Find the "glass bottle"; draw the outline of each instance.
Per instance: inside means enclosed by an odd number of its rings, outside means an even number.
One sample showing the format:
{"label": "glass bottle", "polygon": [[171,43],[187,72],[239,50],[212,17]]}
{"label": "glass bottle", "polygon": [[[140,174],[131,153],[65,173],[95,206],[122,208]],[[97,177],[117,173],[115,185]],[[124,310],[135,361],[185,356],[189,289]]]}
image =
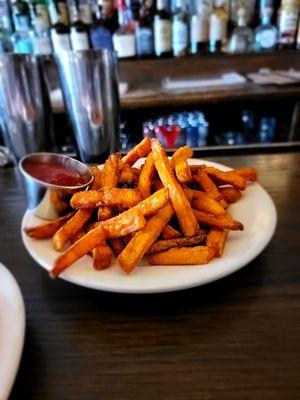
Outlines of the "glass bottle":
{"label": "glass bottle", "polygon": [[201,0],[197,2],[197,6],[194,12],[191,16],[190,21],[190,53],[195,54],[204,52],[208,49],[209,37],[209,17],[211,13],[212,9],[212,4],[210,0]]}
{"label": "glass bottle", "polygon": [[255,29],[254,36],[254,46],[253,48],[255,52],[270,52],[275,50],[277,42],[277,37],[278,35],[276,27],[272,25],[271,20],[272,12],[273,12],[272,8],[267,7],[261,9],[261,24]]}
{"label": "glass bottle", "polygon": [[140,15],[139,19],[136,24],[135,32],[136,36],[136,43],[137,53],[139,57],[143,58],[152,57],[154,49],[153,42],[153,30],[152,21],[149,9],[143,4],[140,10]]}
{"label": "glass bottle", "polygon": [[118,7],[119,25],[118,29],[113,36],[113,41],[114,47],[118,54],[118,57],[123,59],[134,58],[136,55],[135,36],[133,22],[132,24],[130,9],[127,8],[125,0],[118,0]]}
{"label": "glass bottle", "polygon": [[89,39],[89,30],[88,25],[83,22],[82,22],[79,10],[79,5],[77,1],[75,1],[73,6],[72,9],[72,22],[70,32],[70,36],[72,49],[73,51],[86,50],[90,48]]}
{"label": "glass bottle", "polygon": [[38,55],[48,55],[52,53],[52,45],[50,35],[50,22],[47,7],[42,6],[41,8],[37,3],[34,9],[34,28],[33,43],[34,53]]}
{"label": "glass bottle", "polygon": [[238,23],[238,11],[242,8],[246,9],[246,19],[247,25],[251,25],[252,23],[255,11],[255,6],[256,0],[231,0],[230,3],[230,21],[235,25],[239,24]]}
{"label": "glass bottle", "polygon": [[238,17],[238,25],[233,31],[229,45],[229,52],[234,53],[247,53],[252,51],[253,37],[253,33],[251,29],[247,25],[247,10],[244,8],[240,8],[237,13]]}
{"label": "glass bottle", "polygon": [[63,25],[69,26],[69,17],[68,8],[67,4],[65,0],[49,0],[48,8],[50,17],[51,25],[54,25],[58,23],[65,24]]}
{"label": "glass bottle", "polygon": [[175,9],[172,20],[172,44],[173,56],[178,57],[186,55],[188,51],[188,42],[189,34],[188,19],[187,8],[186,4],[184,0],[176,0],[175,5]]}
{"label": "glass bottle", "polygon": [[221,52],[223,47],[226,42],[227,38],[227,28],[229,16],[229,4],[227,0],[214,0],[213,11],[210,17],[209,40],[209,49],[211,53],[216,53]]}
{"label": "glass bottle", "polygon": [[282,0],[278,15],[278,32],[279,30],[278,47],[280,49],[290,49],[294,47],[296,39],[299,9],[299,4],[297,0]]}
{"label": "glass bottle", "polygon": [[171,56],[172,52],[172,31],[171,20],[167,2],[167,0],[157,0],[157,12],[154,18],[154,45],[155,55],[158,57],[167,57]]}
{"label": "glass bottle", "polygon": [[79,1],[79,9],[80,17],[81,21],[87,25],[91,25],[93,22],[93,4],[88,0],[83,0]]}
{"label": "glass bottle", "polygon": [[30,17],[30,12],[28,4],[22,0],[17,0],[12,6],[13,20],[15,29],[15,33],[12,35],[12,39],[14,52],[19,53],[33,53],[32,32]]}
{"label": "glass bottle", "polygon": [[98,4],[95,9],[94,16],[94,22],[91,27],[90,34],[91,42],[93,49],[106,49],[113,50],[112,32],[110,31],[108,21],[104,18],[103,13],[103,0],[98,0]]}

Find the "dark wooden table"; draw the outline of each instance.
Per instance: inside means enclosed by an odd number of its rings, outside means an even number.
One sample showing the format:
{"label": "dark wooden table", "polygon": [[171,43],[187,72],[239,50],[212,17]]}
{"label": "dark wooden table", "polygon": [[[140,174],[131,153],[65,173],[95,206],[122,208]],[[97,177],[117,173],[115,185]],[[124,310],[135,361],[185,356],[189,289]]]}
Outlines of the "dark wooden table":
{"label": "dark wooden table", "polygon": [[104,293],[78,287],[60,280],[52,280],[28,255],[21,242],[20,225],[25,208],[25,198],[15,171],[11,169],[0,170],[0,190],[1,196],[0,219],[1,224],[0,259],[13,273],[20,285],[25,301],[27,320],[25,347],[18,375],[12,393],[11,399],[49,400],[64,399],[241,399],[285,400],[300,398],[300,216],[299,208],[300,186],[300,152],[263,155],[218,157],[217,161],[234,166],[256,165],[260,173],[260,181],[275,200],[279,218],[276,234],[266,250],[254,261],[242,270],[222,280],[206,286],[180,292],[157,295],[123,295]]}

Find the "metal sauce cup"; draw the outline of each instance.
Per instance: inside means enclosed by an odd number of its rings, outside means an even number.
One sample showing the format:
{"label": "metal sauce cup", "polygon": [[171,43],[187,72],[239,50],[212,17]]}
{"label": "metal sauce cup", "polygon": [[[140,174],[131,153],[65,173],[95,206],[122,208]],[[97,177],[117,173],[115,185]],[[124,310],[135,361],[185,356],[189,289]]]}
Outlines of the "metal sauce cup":
{"label": "metal sauce cup", "polygon": [[[55,199],[62,198],[67,194],[72,194],[78,191],[83,190],[90,185],[93,179],[93,175],[88,166],[70,157],[62,155],[42,152],[43,153],[34,153],[24,156],[19,163],[19,168],[24,178],[28,205],[28,209],[33,212],[34,215],[45,220],[53,220],[59,216]],[[79,186],[65,186],[47,183],[32,176],[26,171],[26,164],[31,162],[36,162],[50,165],[53,163],[60,164],[65,168],[85,176],[87,181]]]}

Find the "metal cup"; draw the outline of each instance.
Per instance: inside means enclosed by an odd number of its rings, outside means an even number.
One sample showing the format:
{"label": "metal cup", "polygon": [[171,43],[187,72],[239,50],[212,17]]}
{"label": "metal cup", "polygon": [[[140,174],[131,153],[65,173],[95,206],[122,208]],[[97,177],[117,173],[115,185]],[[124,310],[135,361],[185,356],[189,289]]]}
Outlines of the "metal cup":
{"label": "metal cup", "polygon": [[51,145],[51,137],[53,137],[53,128],[50,104],[47,98],[48,95],[43,84],[43,79],[41,75],[40,66],[37,58],[28,54],[0,54],[0,128],[3,134],[5,144],[13,154],[16,163],[25,155],[33,152],[45,150]]}
{"label": "metal cup", "polygon": [[[19,163],[19,168],[23,176],[26,190],[28,208],[37,217],[48,220],[52,220],[58,217],[57,199],[63,199],[68,194],[73,194],[78,191],[83,190],[93,181],[93,175],[90,169],[84,164],[67,156],[50,153],[33,153],[22,158]],[[26,162],[41,162],[44,164],[50,164],[54,163],[63,165],[73,171],[77,172],[81,175],[86,175],[87,179],[86,183],[79,186],[65,186],[50,184],[33,177],[26,170]]]}
{"label": "metal cup", "polygon": [[86,50],[74,52],[61,52],[56,58],[58,66],[63,94],[65,103],[74,131],[81,159],[85,162],[92,163],[104,161],[110,153],[116,150],[117,146],[117,139],[119,135],[119,104],[118,89],[117,66],[117,58],[115,52],[107,50]]}

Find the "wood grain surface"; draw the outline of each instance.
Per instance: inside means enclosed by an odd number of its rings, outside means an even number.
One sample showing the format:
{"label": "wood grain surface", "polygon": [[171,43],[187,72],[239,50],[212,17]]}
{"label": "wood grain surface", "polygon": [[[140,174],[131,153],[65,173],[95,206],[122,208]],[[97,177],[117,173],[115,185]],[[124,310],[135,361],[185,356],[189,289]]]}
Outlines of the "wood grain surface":
{"label": "wood grain surface", "polygon": [[258,168],[260,182],[274,199],[278,213],[278,226],[274,237],[265,251],[244,269],[218,282],[190,290],[160,295],[119,295],[84,289],[58,279],[53,281],[30,257],[21,243],[20,229],[21,219],[26,206],[24,193],[16,169],[0,169],[1,206],[0,211],[0,259],[12,272],[20,285],[25,301],[27,321],[25,344],[21,364],[11,396],[12,399],[48,400],[59,399],[226,399],[298,400],[300,396],[300,262],[300,214],[299,210],[300,184],[300,153],[282,153],[278,154],[222,157],[213,160],[232,166],[254,166]]}

